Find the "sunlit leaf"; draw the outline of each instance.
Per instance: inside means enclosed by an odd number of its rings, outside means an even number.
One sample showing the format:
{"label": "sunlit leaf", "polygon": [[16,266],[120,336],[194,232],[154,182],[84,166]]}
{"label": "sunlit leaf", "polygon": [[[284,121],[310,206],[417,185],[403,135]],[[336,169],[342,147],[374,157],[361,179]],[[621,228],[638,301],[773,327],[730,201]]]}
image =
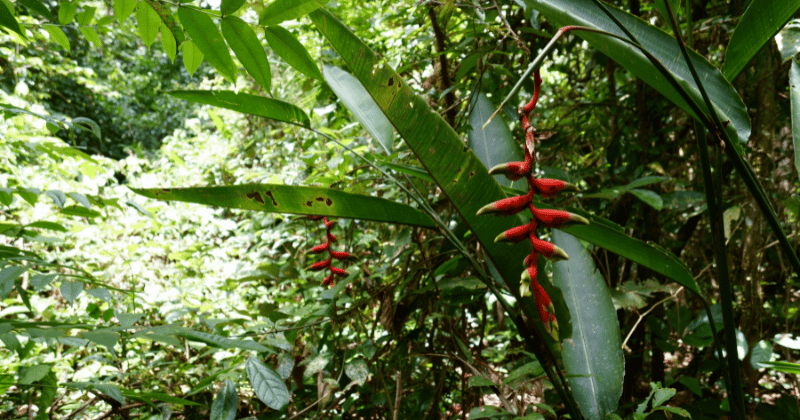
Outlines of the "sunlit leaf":
{"label": "sunlit leaf", "polygon": [[72,22],[75,17],[78,6],[77,1],[69,2],[71,1],[62,1],[59,5],[58,16],[58,20],[61,25],[67,25]]}
{"label": "sunlit leaf", "polygon": [[780,0],[761,0],[752,2],[740,19],[731,37],[725,52],[722,70],[727,80],[733,80],[745,67],[769,40],[773,38],[778,32],[800,8],[800,2]]}
{"label": "sunlit leaf", "polygon": [[324,5],[324,2],[317,0],[274,0],[264,8],[259,19],[259,24],[265,26],[276,25],[284,21],[298,18],[306,15]]}
{"label": "sunlit leaf", "polygon": [[196,9],[188,7],[180,7],[178,10],[178,15],[183,27],[199,50],[202,51],[204,58],[210,63],[231,83],[235,83],[237,70],[221,34],[212,20],[207,14]]}
{"label": "sunlit leaf", "polygon": [[234,420],[237,414],[238,398],[236,387],[236,385],[231,379],[226,379],[224,384],[215,397],[211,407],[210,420]]}
{"label": "sunlit leaf", "polygon": [[239,18],[234,16],[230,16],[221,20],[221,29],[226,41],[246,70],[254,79],[261,86],[268,92],[270,91],[271,81],[271,77],[270,66],[264,48],[250,25]]}
{"label": "sunlit leaf", "polygon": [[303,45],[287,30],[279,26],[269,26],[265,28],[265,37],[271,49],[292,67],[304,74],[308,76],[323,81],[323,77],[315,63]]}

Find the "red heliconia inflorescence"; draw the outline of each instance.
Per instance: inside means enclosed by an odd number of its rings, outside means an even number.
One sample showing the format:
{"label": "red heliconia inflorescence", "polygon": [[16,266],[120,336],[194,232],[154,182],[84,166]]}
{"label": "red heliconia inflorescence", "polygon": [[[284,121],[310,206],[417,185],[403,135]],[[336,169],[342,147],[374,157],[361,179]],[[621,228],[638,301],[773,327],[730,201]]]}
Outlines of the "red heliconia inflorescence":
{"label": "red heliconia inflorescence", "polygon": [[319,271],[328,268],[330,273],[323,281],[323,285],[334,286],[334,277],[338,275],[341,277],[346,276],[346,270],[332,266],[332,259],[343,260],[351,256],[348,252],[336,251],[331,250],[331,244],[337,241],[337,237],[330,232],[334,225],[334,221],[328,221],[327,217],[319,216],[306,216],[312,220],[318,220],[323,219],[326,231],[327,242],[313,247],[310,251],[312,253],[321,253],[327,251],[329,255],[328,259],[314,263],[309,269],[313,271]]}
{"label": "red heliconia inflorescence", "polygon": [[503,199],[487,205],[480,209],[477,214],[495,213],[506,216],[517,214],[526,208],[530,210],[532,219],[529,223],[512,228],[497,236],[495,242],[506,241],[516,243],[528,239],[532,247],[531,254],[525,257],[521,288],[523,295],[532,294],[535,300],[537,312],[546,330],[557,339],[558,327],[550,298],[537,279],[537,265],[539,253],[550,260],[564,260],[569,258],[563,250],[553,244],[538,238],[536,231],[540,225],[556,228],[572,224],[589,224],[585,218],[565,211],[549,209],[538,209],[533,206],[532,199],[537,194],[544,198],[549,198],[561,191],[578,191],[577,187],[564,181],[553,179],[536,179],[533,175],[536,160],[535,149],[535,129],[530,125],[529,116],[538,100],[542,81],[538,69],[534,74],[534,94],[532,100],[519,110],[520,118],[525,135],[524,154],[524,162],[510,162],[496,166],[489,171],[490,174],[502,174],[512,181],[525,178],[530,189],[527,194]]}

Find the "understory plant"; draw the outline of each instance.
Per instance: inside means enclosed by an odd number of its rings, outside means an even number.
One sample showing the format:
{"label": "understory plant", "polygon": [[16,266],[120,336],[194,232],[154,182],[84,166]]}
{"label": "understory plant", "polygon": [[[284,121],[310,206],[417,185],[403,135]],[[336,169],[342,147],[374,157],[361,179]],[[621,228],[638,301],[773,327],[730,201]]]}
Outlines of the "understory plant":
{"label": "understory plant", "polygon": [[[500,23],[517,42],[528,70],[486,74],[489,57],[465,55],[455,71],[445,35],[450,24],[476,35],[458,46],[484,43],[467,19],[453,24],[454,3],[419,5],[431,27],[436,50],[428,60],[430,72],[425,80],[406,77],[418,63],[399,63],[380,45],[371,48],[333,13],[358,14],[360,10],[331,10],[316,1],[276,0],[265,5],[225,0],[214,11],[186,3],[115,0],[112,8],[63,0],[55,15],[39,0],[0,4],[0,23],[22,44],[29,37],[70,49],[63,27],[71,25],[91,43],[113,15],[123,25],[135,9],[138,29],[146,46],[158,37],[170,62],[181,51],[184,68],[192,75],[205,59],[222,78],[170,93],[171,97],[246,115],[240,162],[202,173],[202,186],[130,183],[135,194],[152,199],[217,206],[237,227],[246,226],[251,243],[226,253],[233,262],[218,287],[247,296],[231,313],[218,314],[209,302],[142,319],[136,293],[130,292],[129,313],[113,306],[109,291],[91,291],[101,301],[85,309],[98,324],[44,319],[31,301],[59,274],[61,294],[71,305],[86,285],[102,285],[103,263],[86,270],[52,262],[15,244],[47,239],[30,229],[68,230],[47,220],[10,222],[5,232],[16,241],[1,248],[0,294],[22,302],[0,322],[0,340],[20,361],[17,370],[1,373],[30,417],[46,418],[62,408],[54,390],[74,392],[72,418],[99,400],[110,407],[101,417],[129,416],[134,409],[170,416],[165,404],[180,405],[185,418],[301,418],[315,413],[368,418],[532,418],[543,413],[595,420],[628,415],[636,420],[658,410],[688,417],[688,409],[664,406],[680,387],[726,398],[726,404],[703,409],[739,419],[756,414],[745,398],[724,224],[722,154],[743,182],[777,242],[781,263],[800,273],[800,260],[742,147],[752,131],[747,109],[732,84],[736,75],[799,7],[754,9],[740,19],[743,35],[732,38],[724,75],[710,62],[687,47],[669,1],[657,2],[671,35],[627,12],[594,0],[541,0],[525,2],[520,15],[534,22],[539,13],[558,28],[538,53],[529,51],[501,6],[475,7],[471,18]],[[537,130],[530,118],[540,100],[543,67],[559,67],[563,60],[552,55],[569,32],[583,38],[599,52],[593,59],[617,62],[696,121],[685,132],[694,131],[699,155],[704,191],[696,215],[707,215],[715,254],[705,270],[694,270],[672,250],[631,236],[624,226],[582,209],[587,199],[633,196],[655,209],[662,197],[647,187],[667,181],[667,177],[642,176],[622,187],[570,199],[558,193],[595,188],[593,177],[579,175],[596,154],[565,165],[558,152],[571,146],[558,137],[545,145],[547,158],[537,163]],[[707,370],[694,376],[678,374],[651,384],[639,405],[623,394],[624,383],[638,379],[625,372],[623,349],[644,318],[668,300],[676,306],[660,320],[644,321],[659,352],[679,336],[685,345],[712,351],[692,354]],[[68,207],[64,192],[31,190],[15,183],[0,190],[0,201],[6,206],[48,194],[66,215],[92,219],[104,208],[122,206],[97,194],[69,195],[77,204]],[[171,384],[172,395],[153,389],[140,391],[124,360],[129,350],[154,367],[205,363],[210,372],[180,372],[192,385]],[[115,367],[86,380],[52,368],[44,348],[91,347],[105,351]],[[161,260],[185,261],[193,256],[221,255],[219,243],[242,241],[228,224],[202,238],[197,246],[169,252]],[[631,271],[661,283],[627,292],[598,269],[611,254]],[[638,294],[671,293],[642,313],[623,342],[616,309],[636,308]],[[52,133],[64,128],[99,131],[96,123],[77,117],[68,123],[11,103],[2,112],[43,119]],[[335,248],[334,216],[364,250],[360,265],[347,272],[338,265],[352,256]],[[516,111],[524,138],[521,150],[501,116],[523,90],[533,98]],[[324,221],[326,241],[312,246],[300,232],[300,221]],[[745,342],[745,352],[762,370],[778,356]],[[303,153],[289,166],[279,150],[258,159],[268,141]],[[231,139],[225,120],[213,112],[191,124],[212,126]],[[274,157],[292,176],[252,174]],[[696,281],[706,271],[716,274],[720,296],[708,296],[710,286]],[[677,296],[685,289],[700,309],[695,315],[682,309]],[[463,125],[455,93],[471,97],[463,112],[473,121]],[[561,98],[554,94],[540,110],[552,118]],[[45,143],[36,153],[73,153],[70,148]],[[779,11],[778,24],[764,28],[753,22]],[[183,269],[194,274],[210,261],[197,258]],[[273,83],[273,70],[287,80],[306,78],[304,84]],[[165,160],[187,165],[174,151],[165,150]],[[141,296],[159,295],[155,286],[147,284]],[[335,97],[345,106],[316,106]],[[318,280],[306,271],[325,271],[320,289]],[[308,253],[328,256],[309,264]],[[707,148],[713,147],[718,161],[712,165]],[[240,411],[239,398],[255,395]],[[549,34],[537,25],[525,33]],[[150,213],[133,202],[129,205],[152,218]],[[297,19],[314,26],[297,28]],[[701,391],[698,377],[710,383]],[[445,384],[456,391],[443,396]]]}

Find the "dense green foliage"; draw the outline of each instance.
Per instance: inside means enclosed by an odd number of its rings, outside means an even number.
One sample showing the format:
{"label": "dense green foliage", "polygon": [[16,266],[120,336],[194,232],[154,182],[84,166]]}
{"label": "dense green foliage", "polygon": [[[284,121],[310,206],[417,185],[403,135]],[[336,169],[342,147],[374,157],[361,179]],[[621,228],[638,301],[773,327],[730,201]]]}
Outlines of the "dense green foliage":
{"label": "dense green foliage", "polygon": [[[277,1],[165,2],[154,0],[75,1],[1,0],[0,5],[0,266],[0,418],[393,418],[662,418],[799,418],[798,252],[800,128],[800,81],[798,5],[772,0],[762,10],[747,2],[611,2],[612,12],[637,39],[631,42],[576,30],[549,44],[560,26],[577,24],[628,36],[593,0],[438,3]],[[535,315],[535,302],[518,283],[530,245],[494,244],[494,237],[528,218],[476,216],[478,208],[528,187],[487,172],[494,164],[520,160],[523,136],[515,107],[531,99],[534,82],[523,74],[533,61],[545,80],[531,120],[538,131],[538,175],[575,183],[582,192],[535,199],[536,206],[566,208],[592,223],[539,234],[568,251],[569,261],[538,261],[539,281],[552,299],[559,327],[553,340]],[[321,286],[324,274],[308,269],[322,257],[310,249],[326,240],[323,224],[304,215],[334,218],[335,249],[353,255],[333,265],[347,269],[332,288]],[[688,66],[673,35],[676,27],[693,54]],[[697,71],[715,111],[710,111],[692,72]],[[505,104],[496,120],[482,127],[495,107]],[[671,26],[667,4],[678,19]]]}

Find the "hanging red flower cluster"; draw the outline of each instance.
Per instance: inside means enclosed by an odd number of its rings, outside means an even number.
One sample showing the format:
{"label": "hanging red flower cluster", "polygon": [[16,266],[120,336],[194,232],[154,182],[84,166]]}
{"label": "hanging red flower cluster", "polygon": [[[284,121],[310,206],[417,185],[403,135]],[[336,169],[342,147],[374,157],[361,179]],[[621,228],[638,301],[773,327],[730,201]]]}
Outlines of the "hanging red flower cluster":
{"label": "hanging red flower cluster", "polygon": [[313,247],[310,251],[312,253],[320,253],[327,251],[329,255],[329,259],[314,263],[309,269],[313,271],[319,271],[328,268],[331,274],[323,280],[323,285],[334,286],[334,276],[337,275],[342,277],[347,274],[344,269],[332,266],[332,261],[334,258],[338,260],[344,260],[350,256],[349,252],[331,251],[331,244],[337,241],[337,237],[330,232],[334,225],[334,221],[328,221],[327,217],[319,216],[306,216],[312,220],[319,220],[323,218],[326,231],[327,242]]}
{"label": "hanging red flower cluster", "polygon": [[537,238],[536,230],[539,224],[552,228],[556,228],[571,224],[589,224],[587,220],[581,216],[564,211],[548,209],[538,209],[533,206],[532,199],[537,194],[545,198],[551,197],[561,191],[578,191],[577,187],[564,181],[552,179],[536,179],[533,175],[536,158],[535,153],[535,130],[529,122],[529,115],[537,103],[542,81],[538,69],[534,74],[534,94],[532,100],[519,110],[520,118],[526,138],[524,146],[524,161],[501,164],[494,167],[488,172],[492,174],[502,174],[512,181],[526,178],[530,191],[524,195],[503,199],[487,205],[480,209],[477,214],[497,213],[506,216],[514,215],[527,208],[532,213],[532,220],[527,224],[510,229],[498,236],[494,242],[506,241],[516,243],[528,238],[533,250],[524,260],[525,270],[522,275],[521,286],[521,293],[524,297],[532,292],[536,303],[537,312],[546,330],[556,338],[558,328],[550,298],[537,280],[537,262],[539,253],[552,260],[568,259],[568,255],[561,249],[553,244]]}

